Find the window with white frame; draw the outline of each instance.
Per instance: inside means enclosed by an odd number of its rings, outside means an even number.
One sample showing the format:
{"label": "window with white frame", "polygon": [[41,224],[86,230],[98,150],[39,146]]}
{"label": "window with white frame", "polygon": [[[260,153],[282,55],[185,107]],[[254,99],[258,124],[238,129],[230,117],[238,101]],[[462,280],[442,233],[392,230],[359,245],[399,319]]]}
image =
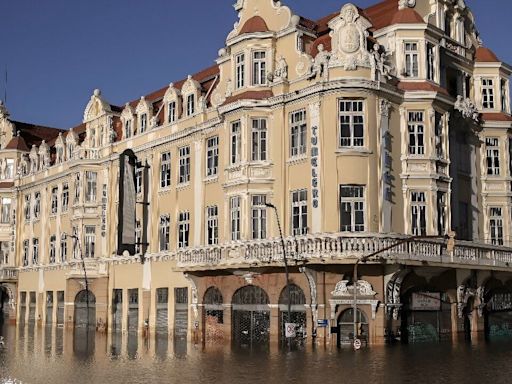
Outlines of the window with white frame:
{"label": "window with white frame", "polygon": [[252,161],[263,161],[267,160],[267,120],[263,118],[259,118],[255,119],[252,119]]}
{"label": "window with white frame", "polygon": [[54,264],[56,261],[56,237],[57,236],[53,235],[50,237],[49,252],[49,262],[50,264]]}
{"label": "window with white frame", "polygon": [[14,178],[14,159],[6,159],[5,175],[5,179],[10,179]]}
{"label": "window with white frame", "polygon": [[33,238],[32,241],[32,263],[33,265],[38,264],[39,258],[39,239],[35,238]]}
{"label": "window with white frame", "polygon": [[161,181],[161,188],[165,188],[170,186],[171,184],[171,153],[169,152],[165,152],[161,154],[161,173],[160,177]]}
{"label": "window with white frame", "polygon": [[12,200],[9,198],[2,198],[1,203],[2,201],[1,212],[1,223],[5,224],[9,224],[11,221],[11,210]]}
{"label": "window with white frame", "polygon": [[64,183],[63,186],[62,199],[61,208],[62,212],[66,212],[68,210],[69,202],[69,187],[67,183]]}
{"label": "window with white frame", "polygon": [[355,185],[340,185],[340,227],[342,232],[361,232],[365,231],[365,186]]}
{"label": "window with white frame", "polygon": [[139,166],[135,166],[135,185],[136,193],[138,194],[142,193],[143,173],[144,168]]}
{"label": "window with white frame", "polygon": [[408,147],[410,155],[422,155],[425,153],[424,138],[424,113],[420,111],[413,111],[408,113],[408,127],[409,143]]}
{"label": "window with white frame", "polygon": [[141,247],[142,237],[142,230],[141,221],[139,220],[136,221],[135,232],[135,254],[140,254],[142,249]]}
{"label": "window with white frame", "polygon": [[87,258],[94,258],[95,254],[96,231],[96,227],[87,225],[86,227],[85,225],[85,253],[84,257]]}
{"label": "window with white frame", "polygon": [[94,202],[96,201],[97,191],[97,172],[90,171],[86,171],[85,173],[86,179],[86,202]]}
{"label": "window with white frame", "polygon": [[442,236],[446,234],[446,212],[447,206],[446,197],[446,193],[442,192],[438,192],[437,195],[437,203],[438,231],[438,235]]}
{"label": "window with white frame", "polygon": [[426,47],[427,49],[427,79],[433,81],[435,80],[436,70],[435,72],[436,67],[435,48],[434,44],[428,42]]}
{"label": "window with white frame", "polygon": [[24,196],[24,212],[25,220],[30,220],[31,218],[31,196],[28,194]]}
{"label": "window with white frame", "polygon": [[251,208],[252,236],[253,239],[266,239],[266,216],[267,208],[265,204],[266,202],[266,195],[253,195],[251,200],[252,204]]}
{"label": "window with white frame", "polygon": [[440,113],[436,111],[435,114],[435,146],[436,156],[439,158],[444,158],[443,139],[443,119],[441,113]]}
{"label": "window with white frame", "polygon": [[340,142],[340,147],[364,147],[364,101],[360,100],[339,100]]}
{"label": "window with white frame", "polygon": [[502,79],[500,83],[501,92],[501,108],[503,112],[507,112],[508,108],[507,107],[507,81]]}
{"label": "window with white frame", "polygon": [[23,266],[28,266],[29,264],[29,240],[24,240],[23,243]]}
{"label": "window with white frame", "polygon": [[215,136],[207,139],[206,164],[206,176],[211,177],[216,176],[218,172],[218,166],[219,158],[218,160],[219,146],[219,136]]}
{"label": "window with white frame", "polygon": [[299,190],[291,192],[292,197],[291,206],[291,211],[292,215],[291,219],[292,227],[292,235],[302,235],[307,234],[308,230],[307,219],[308,215],[307,200],[307,189]]}
{"label": "window with white frame", "polygon": [[236,55],[235,61],[235,65],[236,89],[244,88],[245,84],[245,54],[243,53],[239,53],[241,54]]}
{"label": "window with white frame", "polygon": [[187,183],[190,181],[190,146],[187,146],[179,148],[179,182],[180,184]]}
{"label": "window with white frame", "polygon": [[484,109],[493,109],[494,107],[494,84],[493,79],[485,78],[483,79],[482,80],[482,105]]}
{"label": "window with white frame", "polygon": [[231,226],[230,224],[231,240],[233,241],[237,241],[241,239],[241,206],[240,202],[241,202],[240,196],[234,196],[230,198],[230,214]]}
{"label": "window with white frame", "polygon": [[306,154],[306,134],[307,130],[306,117],[306,110],[302,110],[291,113],[290,118],[291,131],[290,132],[290,156],[293,157],[301,156]]}
{"label": "window with white frame", "polygon": [[0,265],[8,265],[9,263],[10,246],[10,242],[8,241],[2,241],[4,242],[0,242]]}
{"label": "window with white frame", "polygon": [[411,226],[412,234],[416,236],[426,236],[426,200],[425,193],[421,192],[413,191],[411,194],[411,202],[410,206],[411,220]]}
{"label": "window with white frame", "polygon": [[169,249],[170,237],[170,216],[168,215],[162,215],[161,217],[160,215],[159,234],[159,243],[160,245],[159,250],[162,251],[168,251]]}
{"label": "window with white frame", "polygon": [[53,187],[51,193],[51,214],[57,214],[58,208],[58,187]]}
{"label": "window with white frame", "polygon": [[74,190],[74,204],[78,204],[80,200],[81,186],[81,179],[80,172],[77,172],[75,175]]}
{"label": "window with white frame", "polygon": [[178,220],[178,248],[185,248],[189,246],[190,224],[190,214],[187,210],[187,212],[180,212]]}
{"label": "window with white frame", "polygon": [[34,199],[34,217],[35,219],[39,219],[41,210],[41,196],[40,192],[35,192]]}
{"label": "window with white frame", "polygon": [[190,116],[194,114],[195,112],[195,95],[193,94],[191,94],[187,96],[187,116]]}
{"label": "window with white frame", "polygon": [[266,85],[266,51],[254,51],[253,54],[253,85]]}
{"label": "window with white frame", "polygon": [[207,210],[206,214],[207,218],[206,227],[206,237],[207,237],[206,241],[208,245],[214,245],[218,244],[218,206],[210,206],[205,210]]}
{"label": "window with white frame", "polygon": [[126,120],[125,123],[125,138],[129,138],[133,136],[132,124],[132,120]]}
{"label": "window with white frame", "polygon": [[500,175],[500,158],[499,143],[499,139],[494,137],[489,137],[485,139],[486,151],[487,175],[496,176]]}
{"label": "window with white frame", "polygon": [[146,131],[147,127],[147,113],[142,113],[140,117],[140,133],[144,133]]}
{"label": "window with white frame", "polygon": [[61,262],[65,262],[67,259],[67,237],[64,235],[61,236],[60,245],[60,258]]}
{"label": "window with white frame", "polygon": [[241,125],[240,121],[236,121],[231,124],[230,141],[231,144],[230,149],[230,164],[236,164],[240,162],[241,158]]}
{"label": "window with white frame", "polygon": [[405,42],[405,73],[406,77],[412,77],[414,78],[419,76],[419,68],[418,64],[419,60],[418,42]]}
{"label": "window with white frame", "polygon": [[504,245],[503,238],[503,222],[502,207],[489,207],[489,230],[491,243],[494,245]]}
{"label": "window with white frame", "polygon": [[177,114],[176,101],[173,101],[168,103],[168,123],[173,123],[175,122],[177,118]]}

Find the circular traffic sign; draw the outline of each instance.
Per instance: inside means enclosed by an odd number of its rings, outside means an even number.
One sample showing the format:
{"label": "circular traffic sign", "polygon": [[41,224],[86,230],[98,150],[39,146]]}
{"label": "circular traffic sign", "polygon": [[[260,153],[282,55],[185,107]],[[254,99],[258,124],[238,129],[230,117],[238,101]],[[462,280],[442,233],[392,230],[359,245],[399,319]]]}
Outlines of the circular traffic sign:
{"label": "circular traffic sign", "polygon": [[353,340],[353,346],[355,350],[359,350],[360,349],[362,344],[361,345],[361,340],[357,338]]}

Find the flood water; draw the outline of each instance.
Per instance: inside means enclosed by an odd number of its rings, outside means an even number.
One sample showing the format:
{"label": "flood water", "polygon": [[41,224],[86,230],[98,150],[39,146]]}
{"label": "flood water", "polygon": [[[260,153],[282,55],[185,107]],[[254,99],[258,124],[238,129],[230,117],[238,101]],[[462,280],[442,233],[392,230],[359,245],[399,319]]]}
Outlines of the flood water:
{"label": "flood water", "polygon": [[174,342],[166,337],[152,338],[146,341],[139,337],[124,335],[112,338],[105,335],[83,334],[74,339],[73,332],[57,328],[18,327],[4,324],[0,329],[6,343],[0,350],[0,383],[7,377],[14,378],[26,384],[37,383],[67,384],[94,383],[122,384],[137,383],[238,383],[370,383],[453,383],[510,383],[512,379],[512,343],[478,344],[421,344],[406,346],[400,345],[373,347],[355,353],[351,350],[340,350],[333,347],[310,347],[300,351],[281,351],[275,346],[266,351],[235,350],[228,346],[203,348],[187,342]]}

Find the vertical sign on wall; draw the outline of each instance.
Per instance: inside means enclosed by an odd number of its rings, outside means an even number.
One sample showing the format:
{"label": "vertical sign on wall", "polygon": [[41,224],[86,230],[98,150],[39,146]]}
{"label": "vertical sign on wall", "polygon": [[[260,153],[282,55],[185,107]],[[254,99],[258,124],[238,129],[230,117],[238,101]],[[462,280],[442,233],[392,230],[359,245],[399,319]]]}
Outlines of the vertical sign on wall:
{"label": "vertical sign on wall", "polygon": [[136,238],[135,234],[136,208],[135,168],[137,159],[132,150],[127,149],[120,155],[119,164],[120,168],[119,177],[119,194],[118,217],[118,241],[117,254],[121,256],[126,249],[131,255],[135,254],[135,246]]}
{"label": "vertical sign on wall", "polygon": [[102,189],[102,199],[101,228],[101,236],[104,237],[106,236],[106,220],[107,200],[107,184],[103,184]]}
{"label": "vertical sign on wall", "polygon": [[312,233],[317,233],[321,231],[321,208],[320,185],[320,166],[321,162],[320,143],[320,102],[316,102],[309,105],[310,122],[311,130],[311,147],[310,151],[311,171],[311,188],[312,220]]}

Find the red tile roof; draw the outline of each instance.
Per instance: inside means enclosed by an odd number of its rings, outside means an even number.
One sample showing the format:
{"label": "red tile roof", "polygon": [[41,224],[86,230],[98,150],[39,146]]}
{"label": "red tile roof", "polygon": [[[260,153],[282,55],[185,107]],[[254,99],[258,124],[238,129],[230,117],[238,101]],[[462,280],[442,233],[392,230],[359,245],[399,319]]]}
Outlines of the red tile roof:
{"label": "red tile roof", "polygon": [[22,136],[14,136],[9,142],[5,148],[5,149],[16,150],[24,151],[28,152],[30,150],[29,149],[25,141]]}
{"label": "red tile roof", "polygon": [[446,89],[426,81],[400,81],[397,85],[398,89],[405,91],[428,91],[441,93],[446,95],[450,95]]}
{"label": "red tile roof", "polygon": [[228,97],[223,104],[224,105],[240,100],[244,100],[248,99],[253,100],[260,100],[267,99],[273,96],[273,95],[272,91],[268,90],[264,90],[262,91],[249,91],[241,93],[237,95]]}
{"label": "red tile roof", "polygon": [[482,120],[487,121],[495,121],[508,122],[512,122],[512,116],[508,114],[504,113],[500,112],[502,113],[483,113],[481,114]]}
{"label": "red tile roof", "polygon": [[418,13],[418,12],[411,8],[405,8],[394,13],[394,14],[390,24],[392,25],[397,24],[423,24],[425,23],[422,17]]}
{"label": "red tile roof", "polygon": [[392,24],[393,17],[398,11],[398,0],[384,0],[374,5],[369,7],[364,10],[364,14],[369,20],[373,26],[372,30],[377,30],[383,28]]}
{"label": "red tile roof", "polygon": [[266,23],[262,17],[258,16],[253,16],[253,17],[247,20],[244,24],[239,34],[250,33],[261,32],[265,32],[269,31],[269,30]]}
{"label": "red tile roof", "polygon": [[14,182],[0,182],[0,189],[9,188],[13,187],[14,186]]}
{"label": "red tile roof", "polygon": [[15,126],[15,131],[19,131],[21,137],[25,140],[25,145],[29,148],[33,145],[39,146],[43,140],[49,142],[58,137],[60,132],[66,132],[66,130],[49,127],[15,121],[11,121]]}
{"label": "red tile roof", "polygon": [[480,47],[476,49],[475,57],[475,61],[478,62],[500,62],[500,61],[494,52],[488,48],[484,47]]}

